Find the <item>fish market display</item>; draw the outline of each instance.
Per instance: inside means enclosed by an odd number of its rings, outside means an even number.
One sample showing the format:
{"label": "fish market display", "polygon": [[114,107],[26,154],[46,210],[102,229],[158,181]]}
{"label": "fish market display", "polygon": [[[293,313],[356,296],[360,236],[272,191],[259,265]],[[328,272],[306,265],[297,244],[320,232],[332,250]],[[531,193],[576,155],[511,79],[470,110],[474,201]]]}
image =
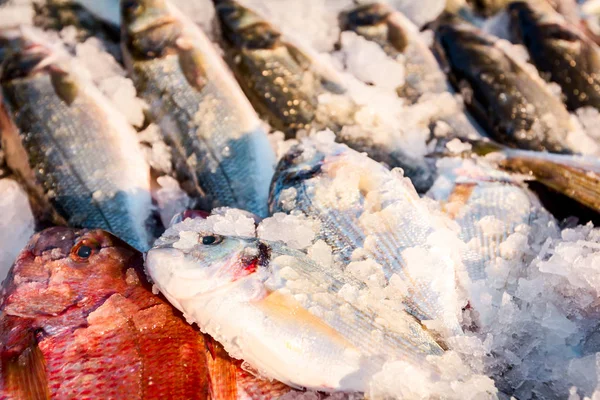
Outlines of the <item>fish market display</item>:
{"label": "fish market display", "polygon": [[117,398],[124,396],[134,399],[207,399],[209,387],[203,338],[192,327],[183,321],[165,301],[152,293],[142,271],[142,254],[106,232],[99,230],[83,230],[55,227],[36,234],[20,255],[3,286],[0,314],[0,340],[3,345],[1,351],[0,395],[4,398]]}
{"label": "fish market display", "polygon": [[166,1],[141,0],[122,3],[122,38],[128,66],[139,93],[149,104],[153,119],[160,125],[165,140],[171,149],[174,168],[183,188],[200,202],[201,207],[209,209],[216,206],[228,206],[245,208],[261,216],[266,215],[266,200],[274,162],[274,156],[260,121],[211,43],[199,28]]}
{"label": "fish market display", "polygon": [[[389,290],[387,301],[398,307],[398,302],[403,303],[408,311],[420,320],[436,320],[442,324],[442,330],[456,334],[461,331],[457,315],[460,308],[456,294],[457,276],[453,254],[448,246],[456,239],[444,224],[444,219],[430,211],[425,203],[420,200],[411,183],[377,163],[343,145],[337,144],[323,134],[312,140],[306,140],[286,154],[278,166],[272,186],[271,207],[273,212],[301,212],[320,223],[319,237],[332,247],[334,257],[344,264],[344,270],[369,284],[376,284]],[[425,259],[427,267],[422,266]]]}
{"label": "fish market display", "polygon": [[450,78],[455,87],[463,93],[469,109],[490,136],[499,142],[519,148],[560,153],[569,153],[578,152],[568,140],[568,135],[576,129],[568,112],[560,100],[545,85],[542,79],[526,65],[515,57],[501,41],[464,22],[444,22],[436,32],[436,41],[450,70]]}
{"label": "fish market display", "polygon": [[162,293],[204,331],[220,342],[232,357],[243,359],[262,375],[291,385],[326,391],[368,391],[370,379],[388,362],[399,361],[435,372],[425,359],[428,354],[439,355],[444,350],[415,319],[404,313],[362,304],[368,288],[350,277],[316,263],[304,253],[278,243],[254,237],[254,221],[231,209],[229,221],[217,215],[202,219],[187,219],[170,227],[147,254],[146,269]]}
{"label": "fish market display", "polygon": [[524,44],[527,48],[532,61],[543,74],[547,75],[548,79],[560,85],[568,107],[571,111],[586,106],[600,108],[600,50],[597,44],[590,39],[577,27],[570,24],[563,16],[558,13],[544,0],[510,3],[509,10],[512,21],[512,29],[517,35],[516,39]]}
{"label": "fish market display", "polygon": [[102,95],[64,51],[46,42],[41,34],[31,28],[21,31],[3,31],[5,59],[0,79],[2,100],[0,115],[0,126],[7,163],[27,189],[34,212],[40,221],[83,227],[102,228],[108,230],[140,249],[147,249],[150,238],[146,228],[151,206],[149,169],[140,150],[134,130],[114,106]]}
{"label": "fish market display", "polygon": [[600,228],[600,113],[598,87],[599,0],[381,0],[0,0],[0,399],[96,399],[329,400],[600,399]]}

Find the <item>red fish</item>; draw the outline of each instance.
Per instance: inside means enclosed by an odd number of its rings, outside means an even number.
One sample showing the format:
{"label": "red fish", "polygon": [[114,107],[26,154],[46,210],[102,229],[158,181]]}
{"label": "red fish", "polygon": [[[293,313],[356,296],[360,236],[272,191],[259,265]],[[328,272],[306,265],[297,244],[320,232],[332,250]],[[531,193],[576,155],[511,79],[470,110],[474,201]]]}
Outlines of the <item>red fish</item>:
{"label": "red fish", "polygon": [[52,398],[101,399],[118,398],[139,399],[207,399],[211,393],[204,338],[181,318],[167,302],[153,294],[142,271],[142,254],[109,233],[99,230],[83,230],[55,227],[36,234],[19,256],[4,284],[0,301],[0,399],[41,399]]}

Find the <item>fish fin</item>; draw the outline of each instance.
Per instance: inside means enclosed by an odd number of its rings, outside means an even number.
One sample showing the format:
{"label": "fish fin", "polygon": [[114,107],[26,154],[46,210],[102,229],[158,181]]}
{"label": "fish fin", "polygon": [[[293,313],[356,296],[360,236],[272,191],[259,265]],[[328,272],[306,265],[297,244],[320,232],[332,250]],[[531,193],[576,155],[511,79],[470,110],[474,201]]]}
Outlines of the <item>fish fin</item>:
{"label": "fish fin", "polygon": [[539,157],[529,157],[525,155],[519,155],[508,157],[500,162],[501,167],[507,170],[531,175],[539,182],[548,187],[565,195],[600,213],[600,174],[599,170],[591,170],[586,167],[585,163],[579,166],[574,163],[566,164],[549,159]]}
{"label": "fish fin", "polygon": [[50,396],[46,374],[45,364],[45,360],[36,340],[32,337],[30,343],[20,354],[2,361],[2,373],[4,381],[4,390],[9,394],[11,398],[22,400],[39,400],[50,399]]}
{"label": "fish fin", "polygon": [[337,94],[342,94],[346,92],[346,90],[342,84],[333,76],[333,72],[327,67],[323,66],[321,62],[305,52],[295,44],[288,42],[283,43],[292,57],[303,69],[312,71],[316,75],[317,75],[323,87],[330,92]]}
{"label": "fish fin", "polygon": [[74,79],[69,73],[59,69],[55,68],[50,68],[50,79],[55,92],[59,98],[65,102],[69,106],[74,102],[77,97],[78,93],[78,87]]}
{"label": "fish fin", "polygon": [[177,43],[179,50],[178,58],[180,67],[188,83],[198,91],[202,91],[208,82],[203,56],[200,51],[185,41],[179,39]]}
{"label": "fish fin", "polygon": [[388,29],[387,40],[391,43],[393,47],[401,53],[405,51],[408,46],[409,42],[409,38],[408,38],[406,33],[399,24],[391,23],[387,24]]}
{"label": "fish fin", "polygon": [[230,358],[228,354],[222,346],[208,335],[204,335],[206,346],[207,344],[207,358],[210,381],[210,385],[211,399],[216,400],[234,400],[238,398],[237,389],[237,372],[238,366],[236,361]]}

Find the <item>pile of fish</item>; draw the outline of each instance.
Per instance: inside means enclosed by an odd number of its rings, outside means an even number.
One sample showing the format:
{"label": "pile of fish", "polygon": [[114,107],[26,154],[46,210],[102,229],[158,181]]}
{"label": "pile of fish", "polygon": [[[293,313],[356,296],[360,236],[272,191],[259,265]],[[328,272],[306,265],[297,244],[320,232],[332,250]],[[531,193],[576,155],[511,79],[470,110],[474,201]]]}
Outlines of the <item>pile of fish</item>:
{"label": "pile of fish", "polygon": [[348,0],[105,0],[8,0],[0,3],[0,141],[0,399],[96,398],[251,399],[592,399],[600,397],[600,230],[594,226],[600,219],[600,9],[593,0],[580,4],[570,0],[479,1],[359,2]]}

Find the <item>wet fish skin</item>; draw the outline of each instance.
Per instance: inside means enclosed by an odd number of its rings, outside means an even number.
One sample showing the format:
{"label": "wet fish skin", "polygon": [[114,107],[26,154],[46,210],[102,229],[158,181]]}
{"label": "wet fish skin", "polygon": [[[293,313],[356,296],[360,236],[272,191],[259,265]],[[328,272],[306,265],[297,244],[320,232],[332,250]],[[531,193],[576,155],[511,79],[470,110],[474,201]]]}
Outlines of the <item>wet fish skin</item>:
{"label": "wet fish skin", "polygon": [[497,43],[497,39],[465,23],[448,22],[443,24],[437,29],[436,38],[438,51],[448,64],[450,78],[457,90],[467,90],[465,101],[470,111],[491,137],[504,144],[525,149],[563,153],[573,153],[565,138],[572,129],[569,113],[559,99],[551,94],[539,77],[534,76],[519,62],[505,52]]}
{"label": "wet fish skin", "polygon": [[[397,323],[404,327],[403,334],[394,333],[393,328],[384,329],[376,322],[372,313],[343,299],[340,292],[344,285],[360,284],[317,265],[303,253],[272,242],[246,237],[222,236],[202,227],[200,221],[188,219],[170,228],[149,252],[146,259],[146,270],[168,300],[221,343],[231,356],[242,359],[262,374],[293,386],[321,390],[365,391],[368,378],[380,368],[386,359],[400,359],[428,368],[424,358],[425,354],[440,354],[443,350],[414,319],[401,313],[395,314]],[[198,243],[179,241],[180,231],[198,236]],[[380,341],[369,333],[374,330],[384,334]],[[322,314],[315,312],[322,308],[329,311]],[[346,316],[339,315],[341,310],[346,310]]]}
{"label": "wet fish skin", "polygon": [[[2,142],[8,165],[27,188],[39,224],[66,224],[79,227],[103,228],[111,231],[142,251],[149,247],[149,235],[146,228],[151,206],[149,168],[138,145],[136,133],[125,119],[93,85],[77,73],[69,58],[47,43],[34,31],[23,31],[7,42],[9,47],[0,79],[2,102],[0,106],[0,127],[3,131]],[[15,35],[15,31],[2,33],[7,36]]]}
{"label": "wet fish skin", "polygon": [[99,230],[83,230],[61,227],[53,227],[34,235],[17,260],[3,286],[0,310],[0,340],[3,344],[1,349],[0,396],[10,398],[106,398],[126,395],[132,399],[158,399],[166,397],[177,399],[208,399],[208,374],[202,337],[189,325],[161,298],[153,294],[142,270],[142,254],[107,232]]}
{"label": "wet fish skin", "polygon": [[[300,211],[307,217],[318,221],[320,226],[317,238],[326,242],[332,249],[332,253],[345,270],[353,261],[363,259],[356,254],[378,263],[387,282],[391,279],[401,279],[408,287],[407,292],[393,301],[395,307],[404,308],[419,320],[440,320],[447,330],[460,335],[461,329],[454,311],[457,299],[452,296],[456,289],[455,265],[451,255],[442,250],[432,251],[429,240],[443,229],[433,215],[419,202],[417,194],[411,184],[404,182],[385,167],[355,152],[344,145],[318,143],[319,139],[305,141],[290,150],[281,160],[276,170],[272,184],[269,204],[271,213]],[[445,255],[428,260],[429,269],[438,271],[437,278],[444,281],[444,289],[439,294],[440,287],[434,290],[430,287],[431,281],[425,282],[415,278],[408,268],[410,252],[419,250]],[[356,174],[343,188],[335,181],[338,174]],[[374,199],[381,199],[381,204],[373,204]],[[392,211],[403,215],[394,217]]]}
{"label": "wet fish skin", "polygon": [[152,116],[161,127],[165,141],[171,148],[177,179],[205,210],[220,206],[233,206],[243,208],[262,216],[266,215],[266,200],[275,157],[259,119],[212,44],[197,27],[165,0],[133,0],[122,3],[122,41],[128,67],[139,94],[149,103]]}
{"label": "wet fish skin", "polygon": [[508,9],[511,17],[512,31],[517,35],[515,39],[524,44],[528,50],[532,60],[538,69],[546,74],[549,80],[553,81],[560,85],[569,110],[575,110],[581,107],[590,106],[600,109],[600,48],[577,27],[573,26],[555,11],[550,5],[540,1],[528,2],[517,1],[510,4]]}
{"label": "wet fish skin", "polygon": [[308,130],[316,125],[340,129],[340,124],[332,119],[317,122],[318,106],[318,95],[324,91],[343,91],[324,76],[315,71],[311,57],[293,43],[286,40],[279,30],[251,10],[232,0],[214,0],[215,8],[228,61],[246,94],[259,113],[265,117],[274,128],[283,131],[288,138],[294,137],[298,130]]}

